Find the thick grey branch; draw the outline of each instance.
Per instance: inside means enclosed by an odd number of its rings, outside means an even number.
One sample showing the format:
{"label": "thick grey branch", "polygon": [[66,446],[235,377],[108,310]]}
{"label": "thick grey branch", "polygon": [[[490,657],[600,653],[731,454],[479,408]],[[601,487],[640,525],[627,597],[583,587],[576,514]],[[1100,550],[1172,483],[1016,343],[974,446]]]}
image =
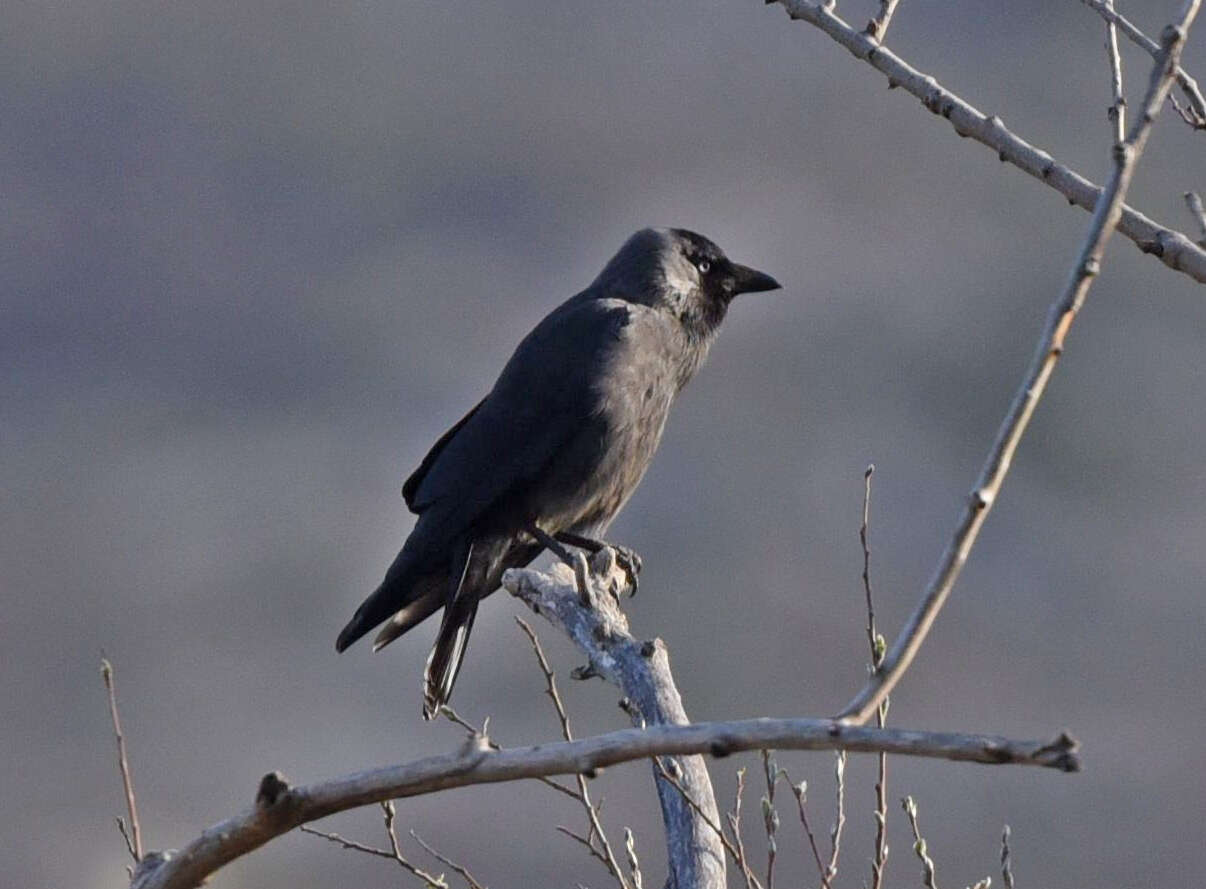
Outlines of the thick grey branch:
{"label": "thick grey branch", "polygon": [[719,755],[759,749],[844,750],[875,753],[884,752],[987,764],[1019,764],[1073,771],[1080,769],[1076,743],[1064,734],[1050,742],[1018,741],[996,736],[923,732],[844,725],[827,719],[753,719],[728,722],[667,725],[628,729],[586,739],[493,751],[485,743],[467,744],[458,752],[365,771],[303,787],[283,787],[271,803],[262,804],[209,828],[180,852],[149,853],[136,873],[131,889],[191,889],[226,864],[302,824],[357,807],[471,785],[502,782],[558,774],[578,774],[625,762],[657,756]]}
{"label": "thick grey branch", "polygon": [[[1101,188],[1007,129],[999,117],[986,115],[941,85],[931,76],[924,75],[867,34],[852,28],[831,10],[811,0],[779,0],[792,19],[803,20],[817,27],[850,52],[887,76],[890,86],[899,86],[918,98],[927,109],[948,119],[959,136],[969,137],[994,150],[1001,161],[1010,163],[1064,195],[1072,203],[1090,211],[1096,206]],[[1183,233],[1159,224],[1124,204],[1115,226],[1144,252],[1158,256],[1164,264],[1206,284],[1206,252]]]}
{"label": "thick grey branch", "polygon": [[[575,571],[558,562],[549,574],[528,570],[509,571],[502,581],[506,589],[567,634],[588,657],[588,673],[599,674],[619,687],[627,699],[629,714],[646,726],[690,724],[671,672],[665,647],[660,640],[638,641],[630,635],[627,619],[616,602],[627,581],[610,547],[596,554],[589,572],[580,554]],[[715,822],[719,820],[711,781],[701,756],[680,759],[676,776],[684,791],[699,806],[699,812],[690,806],[679,791],[654,770],[665,827],[671,886],[683,887],[725,887],[724,847],[701,813]],[[585,589],[589,607],[584,606],[579,589]]]}
{"label": "thick grey branch", "polygon": [[1146,97],[1125,141],[1114,148],[1115,167],[1096,208],[1089,229],[1064,288],[1051,307],[1034,356],[1015,395],[955,531],[922,598],[884,660],[862,691],[839,713],[840,718],[860,724],[866,721],[907,669],[950,592],[1001,489],[1017,447],[1063,351],[1066,336],[1099,270],[1105,246],[1123,211],[1123,200],[1155,119],[1171,87],[1188,28],[1197,14],[1200,0],[1186,0],[1179,23],[1164,29],[1164,50],[1154,68]]}

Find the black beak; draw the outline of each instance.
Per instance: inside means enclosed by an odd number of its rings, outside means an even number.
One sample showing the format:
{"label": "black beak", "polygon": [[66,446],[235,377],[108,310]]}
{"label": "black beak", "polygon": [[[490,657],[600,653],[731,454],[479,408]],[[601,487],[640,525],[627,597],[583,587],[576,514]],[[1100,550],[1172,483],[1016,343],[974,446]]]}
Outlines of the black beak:
{"label": "black beak", "polygon": [[734,281],[733,294],[759,292],[781,289],[781,285],[773,277],[754,269],[740,264],[732,263],[732,276]]}

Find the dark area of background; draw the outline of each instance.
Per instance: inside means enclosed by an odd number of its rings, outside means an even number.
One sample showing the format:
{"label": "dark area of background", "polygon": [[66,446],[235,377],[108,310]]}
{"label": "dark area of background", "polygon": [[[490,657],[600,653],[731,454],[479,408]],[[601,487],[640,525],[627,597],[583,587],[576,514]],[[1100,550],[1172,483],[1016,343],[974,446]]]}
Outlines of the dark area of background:
{"label": "dark area of background", "polygon": [[[819,33],[758,2],[13,4],[0,27],[0,443],[0,647],[6,664],[0,690],[1,883],[18,887],[123,886],[124,851],[111,819],[123,809],[98,667],[102,647],[115,662],[147,844],[171,848],[250,803],[258,777],[274,767],[301,782],[444,750],[460,741],[453,727],[419,720],[419,676],[432,633],[426,627],[378,656],[333,653],[334,633],[382,573],[411,524],[397,490],[434,438],[483,394],[519,337],[553,305],[584,286],[630,232],[647,224],[690,226],[783,281],[786,289],[737,303],[707,366],[681,398],[648,478],[612,530],[646,558],[641,594],[629,608],[636,632],[665,637],[689,711],[696,719],[833,713],[865,677],[858,528],[862,469],[874,460],[873,571],[884,632],[895,633],[936,561],[1080,241],[1089,216],[950,129]],[[944,883],[964,885],[996,870],[1001,824],[1012,824],[1018,886],[1179,885],[1202,870],[1206,485],[1203,459],[1206,305],[1202,288],[1116,237],[1064,359],[954,597],[892,705],[896,725],[1046,737],[1066,727],[1084,742],[1083,774],[893,760],[890,797],[913,793]],[[1108,80],[1101,20],[1076,2],[946,3],[906,0],[888,38],[906,58],[1094,180],[1108,173]],[[605,873],[552,828],[581,818],[570,803],[531,782],[449,793],[402,803],[398,818],[496,886],[606,885]],[[518,604],[498,595],[481,613],[454,704],[510,744],[556,735],[529,648],[511,621]],[[380,885],[402,878],[383,863],[294,834],[219,874],[214,887]],[[1190,232],[1180,193],[1205,186],[1203,138],[1165,114],[1144,160],[1129,203]],[[646,767],[613,768],[595,783],[609,827],[634,826],[650,882],[661,883],[661,829]],[[850,764],[850,826],[839,887],[860,884],[870,852],[873,759]],[[580,733],[623,726],[611,687],[564,683]],[[831,820],[832,757],[792,753],[779,759],[809,784],[814,823]],[[904,820],[892,802],[888,885],[918,881]],[[793,817],[783,812],[783,881],[815,881]],[[381,829],[373,810],[332,819],[333,828],[370,841]],[[1178,4],[1123,4],[1154,35]],[[1145,86],[1151,61],[1124,47],[1131,97]],[[562,677],[577,655],[537,621]],[[1184,55],[1189,70],[1206,74],[1206,26]],[[713,768],[721,801],[731,801],[735,759]],[[839,10],[858,23],[873,10],[865,1]]]}

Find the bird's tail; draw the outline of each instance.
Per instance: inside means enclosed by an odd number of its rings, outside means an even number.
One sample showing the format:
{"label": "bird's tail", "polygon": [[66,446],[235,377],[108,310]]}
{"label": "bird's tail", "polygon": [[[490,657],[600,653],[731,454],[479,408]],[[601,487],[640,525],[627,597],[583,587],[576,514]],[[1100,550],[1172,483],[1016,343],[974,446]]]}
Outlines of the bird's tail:
{"label": "bird's tail", "polygon": [[447,575],[442,571],[435,573],[421,570],[415,559],[404,549],[394,561],[381,584],[359,607],[337,638],[336,650],[341,652],[379,624],[388,619],[389,623],[375,641],[374,651],[426,618],[443,604],[447,588]]}
{"label": "bird's tail", "polygon": [[478,603],[477,597],[462,596],[446,607],[439,633],[427,661],[424,676],[423,715],[426,720],[434,719],[449,699],[463,660],[468,640],[476,614]]}

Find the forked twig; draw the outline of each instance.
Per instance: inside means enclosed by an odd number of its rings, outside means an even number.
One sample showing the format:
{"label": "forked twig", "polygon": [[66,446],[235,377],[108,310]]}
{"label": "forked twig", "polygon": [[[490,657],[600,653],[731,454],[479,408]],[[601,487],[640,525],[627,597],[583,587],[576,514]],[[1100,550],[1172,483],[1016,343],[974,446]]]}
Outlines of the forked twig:
{"label": "forked twig", "polygon": [[[1080,0],[1083,4],[1097,11],[1108,24],[1117,27],[1129,39],[1144,50],[1155,59],[1160,59],[1161,45],[1149,37],[1140,29],[1114,9],[1113,0]],[[1191,106],[1184,110],[1178,105],[1178,110],[1184,120],[1196,129],[1206,128],[1206,100],[1203,96],[1195,79],[1188,74],[1184,69],[1177,65],[1174,74],[1177,83]]]}
{"label": "forked twig", "polygon": [[[622,889],[629,889],[627,880],[615,856],[601,823],[597,807],[591,801],[586,776],[579,774],[575,776],[578,788],[577,796],[586,813],[590,829],[586,845],[593,850],[592,838],[597,837],[602,850],[601,859]],[[557,714],[563,738],[567,741],[572,741],[573,737],[569,719],[555,683],[555,675],[545,655],[535,632],[522,618],[516,616],[515,621],[528,638],[546,683],[546,693],[549,697]]]}
{"label": "forked twig", "polygon": [[301,832],[316,836],[339,845],[346,849],[392,860],[401,868],[424,882],[428,889],[448,889],[448,885],[442,876],[436,876],[413,864],[402,854],[394,826],[396,811],[392,800],[381,803],[384,825],[390,845],[390,850],[373,847],[344,837],[336,833],[321,831],[303,824],[298,828]]}
{"label": "forked twig", "polygon": [[882,43],[899,0],[880,0],[880,8],[878,12],[870,21],[865,30],[866,35]]}
{"label": "forked twig", "polygon": [[882,667],[839,715],[840,719],[861,724],[866,721],[908,668],[957,580],[986,518],[998,496],[1018,446],[1064,348],[1066,336],[1100,268],[1104,248],[1121,216],[1124,198],[1155,119],[1169,92],[1189,27],[1199,11],[1200,0],[1186,0],[1178,24],[1164,29],[1164,46],[1153,72],[1142,109],[1123,143],[1115,147],[1113,172],[1098,200],[1089,229],[1065,287],[1051,307],[1034,357],[1015,395],[955,531],[922,598],[884,660]]}
{"label": "forked twig", "polygon": [[[1063,195],[1071,203],[1092,213],[1102,192],[1100,187],[1010,130],[998,116],[984,113],[928,75],[911,66],[887,47],[850,25],[834,13],[832,5],[809,0],[778,0],[793,20],[804,21],[817,28],[852,54],[886,76],[890,88],[899,87],[919,99],[926,109],[948,121],[959,136],[969,138],[991,149],[1000,161],[1009,163]],[[1157,258],[1170,268],[1188,275],[1199,282],[1206,283],[1206,251],[1182,233],[1158,223],[1125,204],[1115,223],[1119,231],[1144,252]]]}
{"label": "forked twig", "polygon": [[450,868],[464,879],[469,889],[486,889],[465,867],[451,860],[430,845],[412,829],[407,832],[426,852],[446,866]]}
{"label": "forked twig", "polygon": [[[449,705],[445,704],[440,708],[440,714],[451,722],[465,729],[471,735],[477,737],[485,737],[490,750],[502,750],[501,746],[491,738],[487,737],[485,733],[486,726],[479,728],[462,717]],[[575,800],[579,799],[577,792],[555,780],[544,776],[538,776],[535,780]]]}

